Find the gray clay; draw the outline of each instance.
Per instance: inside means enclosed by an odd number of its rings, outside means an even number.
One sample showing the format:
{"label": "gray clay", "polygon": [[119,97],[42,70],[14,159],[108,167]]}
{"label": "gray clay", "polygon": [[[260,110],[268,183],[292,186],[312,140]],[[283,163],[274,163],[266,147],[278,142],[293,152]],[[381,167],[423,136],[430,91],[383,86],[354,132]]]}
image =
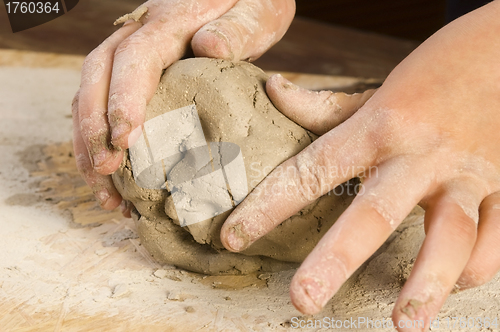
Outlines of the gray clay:
{"label": "gray clay", "polygon": [[[266,74],[258,68],[246,62],[234,63],[222,60],[196,58],[177,62],[166,70],[155,94],[147,108],[146,121],[171,111],[195,104],[207,142],[230,142],[240,146],[245,166],[249,192],[253,189],[271,170],[290,157],[296,154],[312,142],[313,135],[281,114],[272,104],[265,93]],[[247,274],[258,270],[273,271],[293,266],[302,261],[350,203],[354,197],[346,195],[326,195],[284,222],[239,255],[223,249],[219,235],[221,226],[231,211],[226,212],[208,220],[183,227],[180,226],[171,196],[167,190],[141,188],[134,181],[130,160],[127,153],[121,166],[113,176],[113,181],[124,199],[131,201],[137,209],[134,215],[142,244],[161,264],[171,264],[191,271],[208,274]]]}

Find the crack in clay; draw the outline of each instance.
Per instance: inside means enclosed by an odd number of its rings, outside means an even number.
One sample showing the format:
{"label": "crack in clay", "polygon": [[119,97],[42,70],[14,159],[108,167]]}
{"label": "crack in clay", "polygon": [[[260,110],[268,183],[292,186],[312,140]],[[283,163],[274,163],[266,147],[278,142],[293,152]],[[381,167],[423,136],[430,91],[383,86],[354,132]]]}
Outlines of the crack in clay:
{"label": "crack in clay", "polygon": [[229,65],[220,67],[220,72],[222,73],[227,70],[230,69],[236,68],[235,67],[234,63],[232,63]]}
{"label": "crack in clay", "polygon": [[181,140],[178,144],[180,154],[181,153],[187,152],[190,148],[189,144],[187,144],[191,141],[190,139],[193,134],[195,134],[197,135],[198,133],[196,128],[192,128],[192,131],[186,136],[181,138]]}
{"label": "crack in clay", "polygon": [[258,85],[256,83],[254,86],[254,93],[252,97],[253,105],[254,108],[256,108],[257,100],[258,93],[259,93],[258,89]]}

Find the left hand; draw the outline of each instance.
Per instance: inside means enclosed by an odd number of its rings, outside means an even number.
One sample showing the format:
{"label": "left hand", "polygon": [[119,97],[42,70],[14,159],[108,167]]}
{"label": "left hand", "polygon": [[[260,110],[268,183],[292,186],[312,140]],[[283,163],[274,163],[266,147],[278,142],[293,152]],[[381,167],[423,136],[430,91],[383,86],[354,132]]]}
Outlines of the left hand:
{"label": "left hand", "polygon": [[267,91],[273,102],[285,115],[310,130],[322,136],[299,154],[285,162],[269,175],[234,211],[222,228],[221,238],[226,248],[232,251],[243,250],[283,221],[319,197],[351,177],[353,167],[358,172],[375,166],[378,171],[365,174],[364,194],[358,196],[305,260],[292,280],[290,292],[293,304],[304,314],[317,314],[352,273],[379,248],[417,203],[424,207],[426,237],[411,273],[394,307],[393,320],[422,319],[428,328],[430,319],[436,316],[454,285],[465,288],[481,285],[493,277],[500,268],[500,67],[500,1],[497,0],[449,24],[421,45],[392,72],[383,85],[373,96],[359,95],[349,96],[327,92],[316,93],[295,87],[278,75],[271,77],[267,84]]}
{"label": "left hand", "polygon": [[128,19],[122,27],[116,31],[87,56],[83,64],[81,84],[72,104],[73,122],[73,141],[77,167],[103,208],[111,211],[121,203],[123,215],[130,217],[131,203],[123,200],[113,183],[110,175],[116,171],[123,159],[123,151],[132,145],[138,137],[130,134],[145,122],[146,106],[156,91],[163,70],[182,57],[190,46],[196,56],[219,58],[235,61],[256,59],[279,40],[285,33],[295,13],[295,0],[209,0],[205,1],[191,0],[149,0],[123,19]]}

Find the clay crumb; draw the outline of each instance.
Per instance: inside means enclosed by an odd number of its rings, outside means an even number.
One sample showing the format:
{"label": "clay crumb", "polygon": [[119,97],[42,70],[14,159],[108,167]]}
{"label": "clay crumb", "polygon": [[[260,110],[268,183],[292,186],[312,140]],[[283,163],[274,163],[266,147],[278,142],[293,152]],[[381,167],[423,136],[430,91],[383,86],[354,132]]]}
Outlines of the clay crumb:
{"label": "clay crumb", "polygon": [[184,297],[177,291],[169,291],[167,295],[167,299],[171,301],[177,301],[182,302],[184,301]]}
{"label": "clay crumb", "polygon": [[423,305],[424,304],[420,301],[413,299],[412,299],[408,301],[407,305],[402,308],[401,309],[402,312],[407,316],[412,319],[413,319],[416,314],[418,311]]}
{"label": "clay crumb", "polygon": [[420,301],[413,299],[409,301],[409,304],[417,311],[422,307],[423,303]]}
{"label": "clay crumb", "polygon": [[118,18],[112,25],[116,25],[124,23],[129,20],[134,20],[135,22],[139,22],[143,16],[147,13],[148,9],[148,7],[144,6],[140,6],[131,13],[126,14]]}
{"label": "clay crumb", "polygon": [[161,279],[167,277],[168,273],[168,271],[161,269],[159,269],[153,273],[154,276]]}

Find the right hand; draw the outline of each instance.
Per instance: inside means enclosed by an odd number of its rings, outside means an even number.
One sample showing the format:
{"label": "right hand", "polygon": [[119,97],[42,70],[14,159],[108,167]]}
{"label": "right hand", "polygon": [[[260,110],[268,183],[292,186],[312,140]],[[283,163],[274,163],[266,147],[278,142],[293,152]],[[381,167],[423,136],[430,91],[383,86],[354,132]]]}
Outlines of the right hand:
{"label": "right hand", "polygon": [[[295,11],[295,0],[205,0],[149,0],[138,8],[147,7],[147,12],[137,21],[129,20],[87,56],[83,65],[81,84],[72,104],[74,137],[73,142],[78,169],[104,209],[114,209],[122,202],[122,198],[114,186],[110,174],[117,170],[123,158],[123,151],[135,142],[136,137],[129,137],[130,132],[144,123],[146,106],[156,90],[162,71],[183,56],[190,44],[196,56],[210,57],[232,60],[255,60],[282,38],[292,21]],[[130,205],[123,201],[122,208],[123,215],[130,216]]]}

